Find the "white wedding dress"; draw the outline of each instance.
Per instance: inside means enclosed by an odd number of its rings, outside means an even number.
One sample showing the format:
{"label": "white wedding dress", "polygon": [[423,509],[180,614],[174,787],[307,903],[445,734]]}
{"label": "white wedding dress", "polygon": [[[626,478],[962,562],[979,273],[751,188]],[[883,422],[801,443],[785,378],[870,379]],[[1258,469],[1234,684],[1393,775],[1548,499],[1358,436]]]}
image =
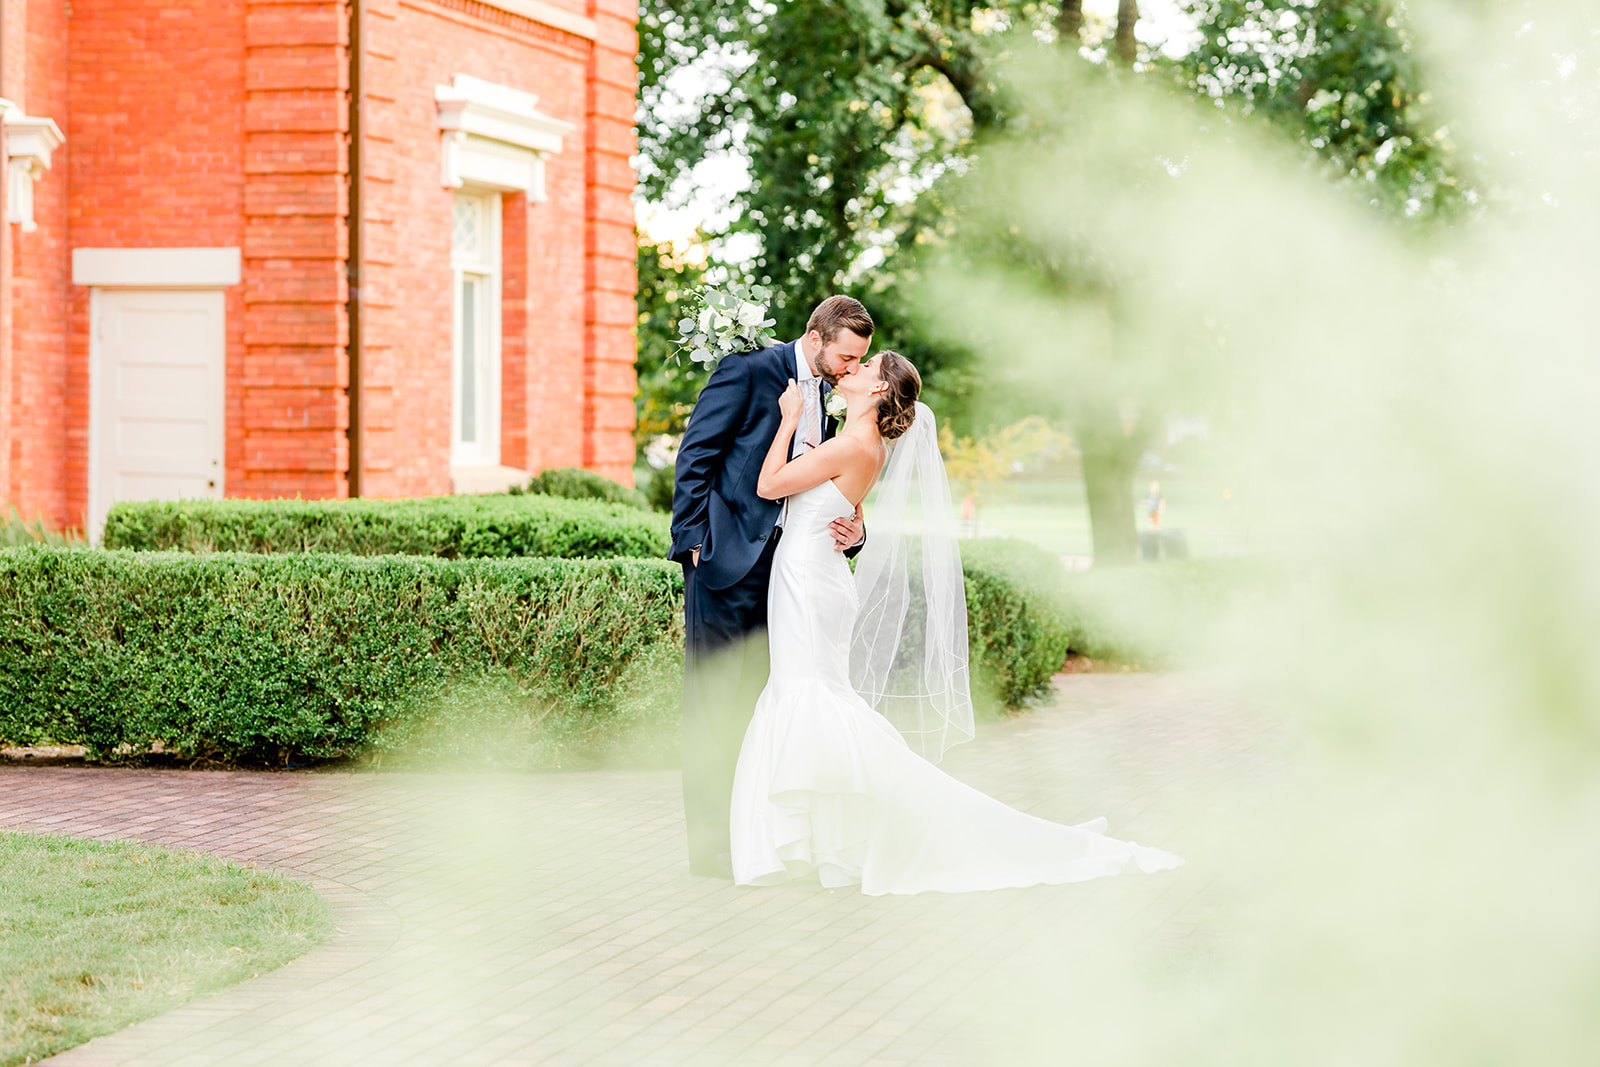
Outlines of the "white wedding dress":
{"label": "white wedding dress", "polygon": [[1024,814],[958,781],[915,752],[895,727],[852,687],[850,668],[852,634],[859,608],[856,580],[842,554],[834,550],[828,523],[855,510],[830,480],[790,498],[784,530],[775,554],[769,589],[770,680],[760,697],[738,758],[731,803],[731,861],[737,885],[768,885],[799,877],[817,877],[827,888],[859,884],[866,895],[960,892],[1074,882],[1125,872],[1155,872],[1184,862],[1171,853],[1103,836],[1104,819],[1075,827]]}

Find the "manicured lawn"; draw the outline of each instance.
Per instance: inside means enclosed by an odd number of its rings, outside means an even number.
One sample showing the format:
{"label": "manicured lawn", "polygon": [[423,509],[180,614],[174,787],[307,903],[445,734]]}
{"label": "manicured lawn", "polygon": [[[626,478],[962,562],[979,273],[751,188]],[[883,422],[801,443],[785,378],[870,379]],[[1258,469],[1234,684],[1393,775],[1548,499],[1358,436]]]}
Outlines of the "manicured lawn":
{"label": "manicured lawn", "polygon": [[[1057,555],[1092,556],[1092,542],[1086,496],[1081,480],[1070,478],[1016,480],[1009,485],[1009,492],[984,505],[978,512],[979,535],[1012,537],[1029,541]],[[1232,503],[1223,499],[1221,488],[1205,482],[1166,478],[1161,481],[1167,504],[1162,527],[1185,531],[1191,556],[1212,556],[1240,550],[1244,540]],[[1142,505],[1149,479],[1137,485],[1136,500]],[[1136,516],[1139,529],[1145,529],[1145,517],[1142,513]]]}
{"label": "manicured lawn", "polygon": [[215,859],[134,843],[104,843],[0,831],[0,1067],[32,1062],[282,965],[322,941],[332,924],[329,910],[314,890],[275,874]]}

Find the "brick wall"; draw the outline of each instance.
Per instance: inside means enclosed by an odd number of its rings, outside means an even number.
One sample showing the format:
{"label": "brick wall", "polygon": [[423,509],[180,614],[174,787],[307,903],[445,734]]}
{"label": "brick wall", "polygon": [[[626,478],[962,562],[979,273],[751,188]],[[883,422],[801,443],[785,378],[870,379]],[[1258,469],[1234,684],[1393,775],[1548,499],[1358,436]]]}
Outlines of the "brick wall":
{"label": "brick wall", "polygon": [[[13,488],[10,470],[10,455],[14,434],[12,426],[12,391],[14,370],[12,309],[14,300],[12,278],[13,251],[12,244],[12,225],[3,221],[8,217],[8,182],[0,179],[0,497],[0,507],[10,502]],[[0,96],[12,101],[20,85],[19,75],[26,52],[20,34],[13,32],[0,41],[0,73]],[[0,16],[8,26],[18,25],[11,14],[18,0],[0,0]],[[0,126],[0,160],[7,159],[5,130]]]}
{"label": "brick wall", "polygon": [[[0,0],[8,16],[4,97],[57,121],[69,139],[36,189],[37,233],[7,225],[0,239],[0,494],[55,525],[79,525],[87,504],[88,290],[69,284],[71,247],[242,247],[244,283],[227,291],[227,489],[230,496],[341,497],[347,490],[348,29],[345,0],[79,0],[66,4]],[[368,0],[364,51],[364,496],[448,493],[452,294],[449,261],[451,192],[442,186],[434,87],[463,72],[536,93],[543,111],[576,126],[547,168],[548,202],[503,197],[502,463],[532,469],[582,463],[624,481],[631,480],[633,271],[632,212],[633,6],[617,1],[561,0],[556,6],[596,22],[598,41],[471,0]]]}
{"label": "brick wall", "polygon": [[502,463],[530,469],[584,463],[585,228],[586,78],[593,45],[586,39],[468,0],[371,0],[368,10],[363,120],[367,125],[364,198],[365,492],[374,495],[412,495],[448,492],[453,297],[449,267],[452,191],[442,186],[435,88],[462,72],[537,94],[541,111],[578,126],[546,166],[547,203],[530,203],[518,195],[502,199]]}
{"label": "brick wall", "polygon": [[631,0],[597,0],[590,9],[599,33],[590,59],[586,106],[589,148],[586,160],[586,299],[584,443],[583,465],[632,486],[636,336],[636,245],[632,201],[634,177],[629,159],[636,152],[635,109],[636,4]]}
{"label": "brick wall", "polygon": [[69,303],[67,265],[67,210],[73,131],[67,112],[67,17],[65,4],[12,4],[7,29],[26,45],[26,62],[18,68],[8,64],[7,79],[11,101],[33,114],[53,117],[69,141],[53,154],[53,167],[34,186],[34,215],[39,228],[30,234],[10,223],[11,324],[10,394],[8,409],[8,500],[29,517],[41,517],[58,527],[82,522],[82,502],[69,502],[69,429],[83,430],[71,421],[83,404],[70,390],[66,328]]}
{"label": "brick wall", "polygon": [[251,0],[245,5],[244,80],[247,95],[244,119],[244,361],[238,387],[241,397],[242,477],[230,485],[230,496],[340,498],[347,494],[348,447],[346,274],[349,154],[348,129],[348,9],[343,2]]}
{"label": "brick wall", "polygon": [[[244,237],[245,7],[241,0],[179,6],[164,0],[74,0],[69,41],[70,128],[65,150],[70,161],[70,202],[67,233],[71,247],[241,247]],[[70,285],[71,309],[66,319],[72,420],[69,429],[68,502],[76,520],[87,506],[89,289]],[[225,486],[235,494],[244,479],[243,396],[238,387],[244,368],[245,294],[236,286],[226,292],[226,423]]]}

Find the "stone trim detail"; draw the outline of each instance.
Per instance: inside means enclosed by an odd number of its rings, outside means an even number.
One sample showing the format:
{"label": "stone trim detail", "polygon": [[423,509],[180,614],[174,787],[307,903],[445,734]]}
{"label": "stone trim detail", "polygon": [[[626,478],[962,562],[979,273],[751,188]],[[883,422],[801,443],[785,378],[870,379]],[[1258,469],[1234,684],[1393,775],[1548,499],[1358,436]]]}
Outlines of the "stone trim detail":
{"label": "stone trim detail", "polygon": [[72,250],[72,280],[75,285],[102,287],[174,288],[222,288],[241,284],[241,249],[235,248],[77,248]]}

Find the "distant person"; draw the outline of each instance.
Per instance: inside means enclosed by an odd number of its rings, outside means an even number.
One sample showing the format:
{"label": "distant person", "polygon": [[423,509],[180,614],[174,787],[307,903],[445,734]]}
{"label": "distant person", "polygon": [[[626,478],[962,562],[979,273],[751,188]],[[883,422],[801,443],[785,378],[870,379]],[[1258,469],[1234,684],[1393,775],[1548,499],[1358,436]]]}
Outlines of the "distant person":
{"label": "distant person", "polygon": [[1145,500],[1144,505],[1149,527],[1153,530],[1159,530],[1164,513],[1165,502],[1158,481],[1152,481],[1149,485],[1149,492]]}

